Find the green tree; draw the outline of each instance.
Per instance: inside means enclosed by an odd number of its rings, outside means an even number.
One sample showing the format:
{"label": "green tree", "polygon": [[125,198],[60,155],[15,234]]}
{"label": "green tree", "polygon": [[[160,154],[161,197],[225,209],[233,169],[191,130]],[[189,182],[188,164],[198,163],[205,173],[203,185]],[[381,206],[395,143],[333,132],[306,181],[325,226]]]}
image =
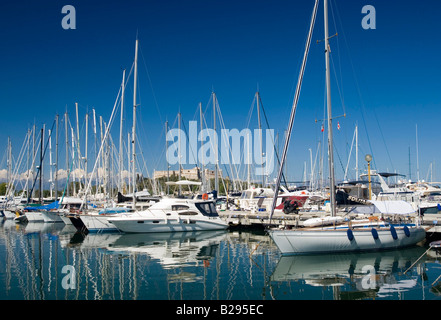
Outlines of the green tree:
{"label": "green tree", "polygon": [[4,195],[6,194],[7,184],[8,183],[2,182],[4,183],[0,183],[0,195]]}

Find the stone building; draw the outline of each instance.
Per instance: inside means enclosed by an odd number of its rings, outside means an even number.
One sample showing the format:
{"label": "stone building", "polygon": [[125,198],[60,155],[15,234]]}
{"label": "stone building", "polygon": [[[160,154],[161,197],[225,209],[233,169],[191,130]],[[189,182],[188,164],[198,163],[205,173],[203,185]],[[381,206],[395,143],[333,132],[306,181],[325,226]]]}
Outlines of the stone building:
{"label": "stone building", "polygon": [[[200,168],[196,166],[197,167],[195,167],[191,169],[187,169],[181,168],[181,179],[194,180],[199,180],[201,179],[201,175],[202,173]],[[154,174],[154,179],[157,179],[163,177],[167,177],[167,175],[171,176],[174,175],[179,176],[179,170],[168,170],[170,171],[164,170],[166,171],[155,171]],[[214,179],[215,177],[215,171],[213,170],[205,169],[205,178],[208,179]],[[222,176],[222,172],[219,168],[218,173],[218,177],[221,178]]]}

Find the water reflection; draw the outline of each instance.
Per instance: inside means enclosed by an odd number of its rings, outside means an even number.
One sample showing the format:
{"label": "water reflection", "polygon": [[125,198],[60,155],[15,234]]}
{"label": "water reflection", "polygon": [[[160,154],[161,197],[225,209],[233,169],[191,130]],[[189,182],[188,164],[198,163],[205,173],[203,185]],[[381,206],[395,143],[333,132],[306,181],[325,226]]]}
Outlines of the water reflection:
{"label": "water reflection", "polygon": [[[426,252],[427,247],[414,247],[409,249],[374,253],[318,255],[282,257],[269,236],[262,231],[227,231],[151,234],[130,234],[110,233],[85,235],[77,232],[74,227],[60,223],[49,223],[37,222],[20,225],[10,220],[0,220],[0,280],[3,291],[0,299],[34,300],[43,299],[110,300],[148,299],[171,300],[205,299],[210,300],[252,300],[306,299],[310,300],[365,299],[436,299],[440,298],[441,253],[434,251]],[[62,284],[67,275],[62,268],[66,266],[72,266],[76,282],[73,288],[67,289]]]}
{"label": "water reflection", "polygon": [[[345,299],[388,298],[392,297],[399,298],[403,294],[414,289],[419,289],[421,279],[428,279],[423,265],[430,261],[430,256],[425,255],[426,248],[419,246],[408,249],[366,253],[353,253],[325,255],[285,256],[281,257],[271,277],[271,281],[282,282],[301,281],[308,286],[317,287],[333,287],[333,299]],[[412,272],[405,272],[421,257]]]}

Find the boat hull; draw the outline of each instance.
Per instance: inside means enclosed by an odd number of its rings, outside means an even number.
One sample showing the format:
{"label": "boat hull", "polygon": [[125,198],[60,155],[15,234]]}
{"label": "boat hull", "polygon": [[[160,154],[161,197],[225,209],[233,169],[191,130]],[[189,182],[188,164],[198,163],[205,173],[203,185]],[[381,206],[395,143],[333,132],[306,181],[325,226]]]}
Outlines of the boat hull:
{"label": "boat hull", "polygon": [[63,223],[63,221],[60,216],[60,213],[56,211],[43,211],[42,214],[45,223]]}
{"label": "boat hull", "polygon": [[5,210],[4,208],[3,213],[6,219],[13,219],[17,216],[14,210],[6,209]]}
{"label": "boat hull", "polygon": [[88,214],[81,214],[80,218],[87,230],[92,233],[101,232],[118,232],[119,230],[116,226],[108,221],[109,217],[108,215]]}
{"label": "boat hull", "polygon": [[322,253],[345,252],[373,251],[395,249],[414,245],[425,239],[426,233],[423,227],[410,227],[406,228],[397,226],[391,229],[390,227],[378,228],[361,228],[348,231],[350,229],[328,229],[306,230],[297,229],[295,230],[270,230],[269,234],[283,255]]}
{"label": "boat hull", "polygon": [[219,218],[195,219],[166,219],[150,218],[139,217],[135,218],[127,219],[115,218],[111,218],[108,220],[120,230],[127,233],[151,233],[174,232],[203,231],[208,230],[223,230],[229,227],[227,223]]}
{"label": "boat hull", "polygon": [[44,218],[42,212],[38,211],[29,211],[24,213],[28,221],[31,222],[43,222],[44,220]]}

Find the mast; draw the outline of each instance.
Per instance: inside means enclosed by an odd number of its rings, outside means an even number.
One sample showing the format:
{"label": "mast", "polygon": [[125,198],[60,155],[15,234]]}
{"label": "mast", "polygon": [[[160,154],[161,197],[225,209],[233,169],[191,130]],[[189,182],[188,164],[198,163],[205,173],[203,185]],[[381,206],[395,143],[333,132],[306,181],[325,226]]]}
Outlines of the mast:
{"label": "mast", "polygon": [[259,137],[260,143],[259,141],[260,147],[260,155],[259,159],[261,163],[262,169],[261,173],[262,175],[262,187],[265,187],[265,176],[264,172],[263,155],[263,145],[262,130],[261,125],[260,106],[259,102],[260,98],[259,91],[257,91],[256,94],[257,109],[258,121]]}
{"label": "mast", "polygon": [[418,142],[418,127],[416,123],[416,155],[417,171],[417,181],[418,185],[420,183],[419,168],[419,159]]}
{"label": "mast", "polygon": [[[178,135],[179,133],[178,140],[178,157],[179,163],[178,161],[179,166],[179,170],[178,179],[180,182],[181,178],[181,114],[179,111],[178,116]],[[180,196],[182,192],[182,187],[180,183],[179,188],[179,196]]]}
{"label": "mast", "polygon": [[[30,137],[31,133],[30,129],[28,129],[28,133],[29,139],[28,137],[27,154],[27,166],[26,183],[26,196],[28,200],[29,198],[29,175],[31,171],[29,163],[30,159]],[[9,142],[9,138],[8,136],[8,140]]]}
{"label": "mast", "polygon": [[[129,131],[127,134],[127,146],[128,150],[127,155],[127,165],[128,173],[132,172],[131,171],[131,135]],[[128,189],[127,191],[129,194],[132,187],[132,183],[131,174],[128,174]]]}
{"label": "mast", "polygon": [[58,199],[58,140],[59,120],[59,116],[57,113],[56,118],[56,128],[55,147],[55,162],[54,166],[55,172],[55,184],[54,186],[55,190],[55,201],[59,200]]}
{"label": "mast", "polygon": [[327,100],[328,126],[328,158],[329,164],[330,186],[330,193],[331,213],[332,217],[336,215],[335,185],[334,164],[333,146],[332,119],[331,91],[330,82],[330,72],[329,53],[330,49],[329,45],[328,14],[328,0],[324,0],[324,22],[325,44],[325,53],[326,75]]}
{"label": "mast", "polygon": [[136,150],[135,146],[136,130],[136,110],[137,106],[136,101],[137,81],[138,73],[137,67],[138,57],[138,39],[136,39],[135,50],[134,73],[134,82],[133,105],[133,116],[132,139],[132,170],[133,198],[133,209],[135,209],[136,205],[136,195],[135,197],[136,189],[136,167],[135,163],[136,159]]}
{"label": "mast", "polygon": [[[93,122],[94,140],[94,148],[95,152],[94,157],[95,155],[95,162],[99,161],[98,160],[97,147],[97,133],[96,118],[96,114],[95,109],[92,109]],[[98,193],[99,187],[99,178],[98,171],[97,169],[95,184],[96,188],[95,189],[95,198]],[[93,173],[92,171],[92,175],[93,177]]]}
{"label": "mast", "polygon": [[[7,155],[7,190],[12,190],[11,186],[12,182],[11,183],[12,179],[12,156],[11,147],[12,149],[11,140],[9,136],[8,136]],[[9,196],[10,191],[5,195]]]}
{"label": "mast", "polygon": [[125,74],[126,70],[124,68],[123,73],[123,77],[121,87],[122,91],[121,102],[121,108],[120,125],[119,156],[119,169],[120,175],[119,180],[119,190],[122,194],[123,192],[123,141],[123,115],[124,105],[125,85]]}
{"label": "mast", "polygon": [[277,177],[274,193],[273,201],[271,209],[270,217],[269,219],[271,224],[272,217],[276,205],[283,169],[285,163],[290,140],[297,106],[299,98],[305,68],[313,31],[313,29],[315,22],[318,5],[319,0],[316,0],[314,6],[307,40],[306,42],[304,54],[302,63],[296,88],[293,104],[291,111],[288,127],[284,147],[281,162]]}
{"label": "mast", "polygon": [[[202,152],[201,155],[201,177],[202,187],[201,185],[202,192],[205,192],[206,190],[205,173],[204,156],[204,152]],[[202,105],[200,101],[199,105],[200,115],[200,131],[202,134],[203,126],[203,118]]]}
{"label": "mast", "polygon": [[[215,146],[215,189],[218,193],[219,192],[219,188],[218,171],[218,146],[216,141]],[[216,132],[216,96],[214,92],[214,90],[212,94],[213,96],[213,127],[215,134]]]}
{"label": "mast", "polygon": [[49,172],[50,190],[50,197],[52,200],[53,194],[53,174],[52,167],[53,166],[52,159],[52,138],[51,140],[52,131],[50,130],[48,130],[49,140]]}
{"label": "mast", "polygon": [[[85,153],[83,159],[84,157],[85,172],[84,185],[85,187],[87,182],[88,176],[88,126],[89,116],[88,112],[86,112],[85,119]],[[87,202],[87,194],[85,191],[84,196]],[[80,183],[80,188],[82,188],[81,185]],[[86,208],[87,210],[87,205]]]}
{"label": "mast", "polygon": [[42,129],[41,130],[40,154],[40,165],[39,169],[40,173],[39,182],[39,196],[40,204],[43,204],[43,186],[42,182],[43,170],[43,154],[44,136],[44,130],[45,125],[44,124]]}
{"label": "mast", "polygon": [[247,132],[247,169],[247,188],[249,189],[251,186],[251,171],[250,146],[250,134],[251,133]]}
{"label": "mast", "polygon": [[356,173],[356,180],[360,179],[359,178],[359,174],[358,159],[358,126],[357,124],[355,130],[356,134],[356,169],[355,167]]}
{"label": "mast", "polygon": [[[165,129],[166,145],[166,150],[168,150],[168,142],[167,138],[168,128],[168,121],[166,121],[165,124]],[[167,167],[167,182],[169,182],[169,169],[170,167],[168,161],[166,161]],[[167,190],[166,193],[168,196],[169,192],[169,184],[166,184],[167,188],[165,189]]]}
{"label": "mast", "polygon": [[69,152],[69,148],[68,129],[68,116],[67,111],[66,109],[65,116],[65,133],[66,151],[66,196],[70,195],[69,194]]}

